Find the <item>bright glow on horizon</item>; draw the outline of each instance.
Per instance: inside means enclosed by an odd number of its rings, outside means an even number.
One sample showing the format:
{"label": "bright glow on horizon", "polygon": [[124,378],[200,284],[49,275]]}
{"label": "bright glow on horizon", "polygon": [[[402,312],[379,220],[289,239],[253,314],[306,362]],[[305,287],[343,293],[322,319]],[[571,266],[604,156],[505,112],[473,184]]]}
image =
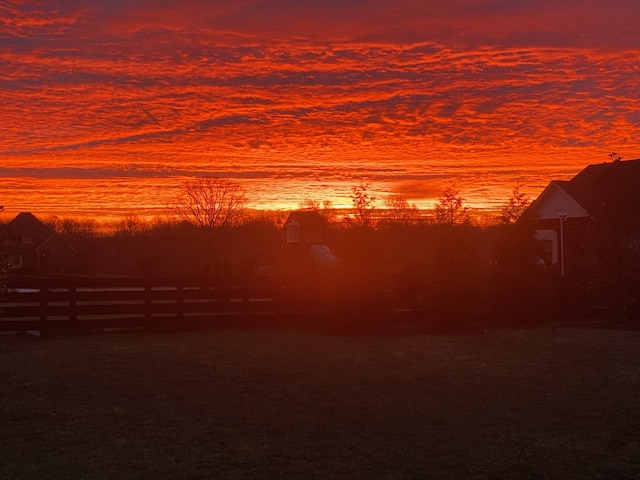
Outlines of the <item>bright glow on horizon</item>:
{"label": "bright glow on horizon", "polygon": [[232,178],[246,187],[250,207],[260,209],[293,209],[305,199],[332,200],[336,208],[350,207],[350,189],[363,178],[380,201],[388,194],[400,194],[427,210],[453,180],[470,207],[495,208],[507,199],[516,183],[534,198],[551,179],[569,179],[588,164],[604,162],[612,150],[627,159],[640,158],[640,98],[638,92],[640,61],[639,3],[623,0],[607,2],[559,0],[553,4],[459,0],[445,3],[371,0],[308,2],[272,0],[268,10],[257,0],[241,2],[195,1],[186,6],[174,0],[158,4],[144,0],[112,4],[94,1],[43,2],[12,0],[0,6],[0,61],[4,75],[0,83],[0,202],[12,213],[27,210],[44,215],[109,217],[138,212],[144,215],[166,214],[166,205],[185,177],[216,175]]}

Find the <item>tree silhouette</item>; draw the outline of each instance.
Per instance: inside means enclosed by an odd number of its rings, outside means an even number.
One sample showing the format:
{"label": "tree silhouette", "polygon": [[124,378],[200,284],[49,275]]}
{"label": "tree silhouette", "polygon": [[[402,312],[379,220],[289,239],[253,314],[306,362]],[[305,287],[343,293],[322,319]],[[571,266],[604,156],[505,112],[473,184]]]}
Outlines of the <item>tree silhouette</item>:
{"label": "tree silhouette", "polygon": [[238,224],[243,213],[246,202],[246,197],[243,189],[239,184],[228,179],[208,176],[185,182],[183,190],[175,199],[171,207],[173,211],[180,219],[195,224],[200,227],[215,228],[226,226],[233,226]]}
{"label": "tree silhouette", "polygon": [[384,216],[384,223],[390,225],[414,225],[418,223],[420,219],[420,212],[415,203],[409,203],[405,196],[399,195],[392,195],[387,197],[386,197],[384,202],[386,209]]}
{"label": "tree silhouette", "polygon": [[300,204],[300,208],[306,210],[314,211],[321,215],[328,222],[334,222],[336,218],[336,211],[333,204],[330,200],[325,200],[321,202],[317,200],[309,198],[305,198]]}
{"label": "tree silhouette", "polygon": [[470,220],[468,212],[468,207],[464,205],[464,199],[459,195],[459,191],[456,187],[454,182],[443,193],[435,207],[435,220],[437,224],[456,225],[467,224]]}
{"label": "tree silhouette", "polygon": [[144,223],[136,214],[132,213],[127,213],[121,220],[116,223],[115,228],[118,235],[131,237],[142,234],[147,226]]}
{"label": "tree silhouette", "polygon": [[520,186],[516,185],[513,190],[511,196],[503,206],[501,210],[501,218],[504,224],[512,224],[517,221],[530,204],[529,196],[520,191]]}
{"label": "tree silhouette", "polygon": [[369,227],[373,225],[374,218],[373,214],[375,209],[375,197],[368,194],[367,192],[369,185],[361,181],[360,184],[352,187],[352,193],[351,198],[354,208],[354,216],[355,222],[358,226]]}

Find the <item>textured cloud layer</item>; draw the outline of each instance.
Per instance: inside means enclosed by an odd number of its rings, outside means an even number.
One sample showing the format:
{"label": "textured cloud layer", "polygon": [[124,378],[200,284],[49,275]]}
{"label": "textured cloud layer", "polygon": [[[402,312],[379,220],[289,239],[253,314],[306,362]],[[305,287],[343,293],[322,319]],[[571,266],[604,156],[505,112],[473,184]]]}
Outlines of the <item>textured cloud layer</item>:
{"label": "textured cloud layer", "polygon": [[[127,177],[144,186],[131,203],[158,203],[177,176],[208,173],[239,178],[252,188],[255,206],[294,205],[302,198],[320,194],[348,204],[349,185],[366,178],[381,192],[401,192],[425,206],[453,179],[474,206],[500,203],[517,181],[534,194],[552,177],[571,175],[588,163],[604,161],[613,149],[627,158],[639,157],[640,79],[640,3],[634,0],[592,1],[562,0],[551,1],[465,0],[434,2],[364,0],[180,1],[64,1],[56,2],[0,1],[0,178],[5,204],[19,203],[22,210],[46,203],[38,193],[67,181],[78,203],[90,204],[97,192],[78,187],[80,179],[99,178],[105,186],[99,197],[115,193],[108,179]],[[38,180],[55,179],[21,192],[17,177],[34,186]]]}

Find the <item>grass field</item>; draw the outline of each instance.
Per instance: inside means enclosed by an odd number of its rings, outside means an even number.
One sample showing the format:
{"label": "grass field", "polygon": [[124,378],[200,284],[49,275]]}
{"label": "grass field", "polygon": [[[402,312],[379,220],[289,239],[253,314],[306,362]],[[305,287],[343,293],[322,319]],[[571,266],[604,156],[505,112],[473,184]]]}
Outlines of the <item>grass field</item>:
{"label": "grass field", "polygon": [[342,336],[286,330],[220,331],[169,334],[133,333],[41,338],[0,336],[0,479],[182,479],[343,478],[384,479],[461,478],[576,479],[640,479],[640,332],[546,328],[526,331],[497,331],[482,335]]}

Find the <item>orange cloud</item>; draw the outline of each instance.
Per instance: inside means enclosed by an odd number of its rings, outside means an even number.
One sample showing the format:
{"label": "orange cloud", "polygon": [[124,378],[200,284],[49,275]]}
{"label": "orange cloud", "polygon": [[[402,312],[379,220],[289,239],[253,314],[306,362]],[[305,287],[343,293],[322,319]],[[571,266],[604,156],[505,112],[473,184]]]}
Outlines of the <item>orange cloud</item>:
{"label": "orange cloud", "polygon": [[[570,176],[589,163],[604,161],[613,149],[627,158],[639,157],[640,103],[637,93],[640,53],[637,28],[629,23],[638,11],[636,2],[614,1],[604,10],[594,2],[582,2],[579,15],[575,1],[539,2],[504,2],[469,0],[442,3],[368,0],[311,2],[276,0],[267,9],[264,2],[192,2],[179,8],[175,2],[31,2],[4,1],[0,14],[0,119],[0,182],[6,206],[53,208],[36,199],[35,190],[47,199],[46,191],[63,183],[82,192],[84,206],[115,194],[114,202],[128,197],[132,205],[154,202],[184,175],[219,174],[247,181],[254,206],[295,205],[303,198],[319,194],[349,205],[349,185],[367,177],[382,192],[400,192],[426,204],[453,179],[476,207],[500,204],[517,182],[535,194],[552,178]],[[619,17],[616,35],[604,40],[598,20]],[[79,178],[99,172],[99,191],[85,188]],[[109,186],[108,177],[131,179]],[[32,187],[21,192],[14,179]],[[147,187],[133,190],[131,181]],[[66,201],[58,208],[73,209]],[[128,191],[123,197],[115,187]]]}

